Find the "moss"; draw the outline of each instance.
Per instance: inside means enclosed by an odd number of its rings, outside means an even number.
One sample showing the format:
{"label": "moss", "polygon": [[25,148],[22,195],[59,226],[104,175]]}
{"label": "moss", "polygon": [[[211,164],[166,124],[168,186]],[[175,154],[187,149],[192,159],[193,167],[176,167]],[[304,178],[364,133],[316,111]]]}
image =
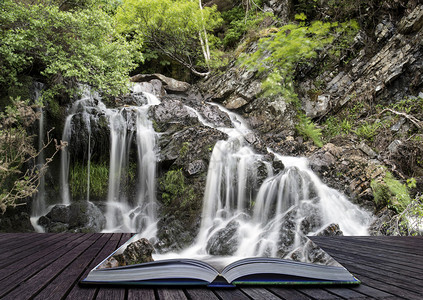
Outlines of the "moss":
{"label": "moss", "polygon": [[188,152],[190,145],[190,143],[188,142],[184,142],[182,145],[182,146],[179,151],[179,155],[182,157],[186,155]]}
{"label": "moss", "polygon": [[165,175],[159,182],[160,186],[162,190],[162,198],[166,207],[183,207],[181,208],[188,207],[196,198],[195,194],[194,189],[186,184],[182,169],[172,170],[168,171]]}

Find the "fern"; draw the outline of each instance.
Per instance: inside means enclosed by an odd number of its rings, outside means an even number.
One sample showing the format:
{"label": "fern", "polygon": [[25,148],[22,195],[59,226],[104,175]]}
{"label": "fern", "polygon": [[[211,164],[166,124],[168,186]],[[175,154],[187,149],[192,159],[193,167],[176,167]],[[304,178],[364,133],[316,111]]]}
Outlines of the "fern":
{"label": "fern", "polygon": [[316,127],[316,126],[312,121],[312,120],[303,114],[299,114],[299,122],[296,127],[297,130],[300,135],[308,139],[310,139],[314,142],[316,146],[321,147],[323,146],[323,143],[321,139],[322,135],[322,132],[320,128]]}

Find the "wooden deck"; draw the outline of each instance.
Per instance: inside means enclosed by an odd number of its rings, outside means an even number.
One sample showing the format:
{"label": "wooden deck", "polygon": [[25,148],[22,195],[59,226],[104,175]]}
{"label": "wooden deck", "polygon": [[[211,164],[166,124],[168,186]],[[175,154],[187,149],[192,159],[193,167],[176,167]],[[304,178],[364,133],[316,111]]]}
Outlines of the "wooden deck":
{"label": "wooden deck", "polygon": [[351,287],[290,287],[216,289],[200,288],[179,289],[161,288],[136,288],[80,287],[77,282],[83,277],[98,263],[129,238],[131,234],[80,234],[62,233],[56,234],[16,233],[0,233],[0,299],[11,299],[15,300],[26,299],[111,299],[115,300],[126,299],[261,299],[269,300],[288,299],[423,299],[423,237],[315,237],[311,239],[362,281],[361,286]]}

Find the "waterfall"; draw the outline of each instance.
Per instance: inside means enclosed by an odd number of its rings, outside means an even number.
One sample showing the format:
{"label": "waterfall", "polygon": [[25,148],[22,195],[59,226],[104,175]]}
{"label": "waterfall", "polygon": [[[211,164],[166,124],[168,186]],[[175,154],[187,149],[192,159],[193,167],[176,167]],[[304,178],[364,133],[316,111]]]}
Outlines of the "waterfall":
{"label": "waterfall", "polygon": [[[205,126],[214,128],[228,135],[228,139],[218,141],[215,145],[210,159],[204,195],[199,232],[192,245],[180,253],[171,253],[166,255],[180,255],[192,257],[210,255],[223,255],[233,257],[262,256],[291,257],[304,261],[313,261],[310,245],[305,246],[307,235],[317,234],[335,223],[345,235],[365,235],[372,215],[350,202],[344,195],[324,185],[308,165],[307,159],[282,156],[268,148],[266,155],[256,153],[248,142],[255,136],[240,116],[216,104],[212,104],[228,115],[232,123],[231,127],[216,126],[194,108],[184,105]],[[138,232],[145,238],[155,238],[157,230],[156,171],[157,157],[156,134],[148,117],[148,108],[161,103],[154,95],[144,92],[142,84],[134,84],[129,104],[118,108],[107,108],[98,96],[85,90],[82,97],[73,103],[64,126],[63,140],[70,142],[75,129],[75,115],[85,126],[88,146],[87,155],[88,183],[86,200],[90,201],[89,194],[91,155],[91,140],[95,141],[95,134],[91,125],[97,123],[100,115],[107,120],[110,132],[109,172],[107,198],[103,209],[106,219],[105,232]],[[62,203],[69,204],[72,200],[69,189],[69,175],[70,153],[68,149],[62,152],[61,163],[61,187]],[[135,176],[134,167],[136,161],[136,179],[135,191],[127,192],[129,176]]]}
{"label": "waterfall", "polygon": [[[211,156],[207,177],[200,228],[197,238],[192,246],[178,254],[164,254],[163,257],[187,256],[192,257],[203,257],[209,255],[222,255],[236,257],[266,256],[292,258],[303,261],[314,262],[313,255],[307,251],[308,235],[315,235],[331,224],[338,224],[344,235],[366,235],[371,219],[370,214],[352,203],[342,194],[324,185],[308,166],[308,161],[304,158],[284,157],[268,149],[275,159],[283,163],[284,169],[274,175],[271,163],[265,160],[264,155],[256,154],[244,139],[247,135],[252,134],[241,117],[219,106],[222,111],[227,113],[232,121],[233,128],[214,127],[228,134],[228,141],[217,141]],[[260,182],[257,172],[259,165],[264,165],[266,170],[265,179]],[[213,126],[197,112],[199,119],[206,126]]]}
{"label": "waterfall", "polygon": [[[44,232],[43,228],[37,224],[38,218],[47,212],[45,196],[45,176],[43,175],[40,179],[37,193],[33,200],[30,220],[33,226],[37,232]],[[45,127],[45,115],[42,105],[39,109],[40,116],[38,122],[38,150],[39,154],[36,161],[38,168],[41,168],[45,163],[45,154],[43,150],[44,146],[46,130]],[[39,82],[34,82],[34,93],[33,97],[35,103],[40,99],[44,85]]]}
{"label": "waterfall", "polygon": [[[119,108],[107,108],[98,94],[92,93],[89,87],[81,86],[82,96],[70,106],[68,117],[67,115],[62,135],[62,140],[70,144],[61,152],[60,191],[62,204],[69,205],[73,201],[69,186],[69,177],[71,158],[72,141],[79,139],[81,134],[86,134],[87,142],[87,187],[86,200],[90,202],[90,192],[92,144],[93,135],[91,126],[99,121],[100,116],[105,117],[108,123],[110,131],[110,147],[108,189],[105,209],[106,227],[104,232],[143,232],[144,237],[151,238],[155,237],[157,220],[156,211],[156,189],[155,184],[157,156],[155,142],[156,138],[152,123],[147,117],[148,107],[161,103],[154,95],[142,91],[141,85],[135,84],[132,88],[132,97],[136,104]],[[137,161],[137,178],[136,199],[128,194],[127,188],[128,172],[130,167],[130,158],[134,144],[136,145]],[[75,129],[78,124],[80,125],[79,132]],[[78,137],[71,137],[78,133]]]}

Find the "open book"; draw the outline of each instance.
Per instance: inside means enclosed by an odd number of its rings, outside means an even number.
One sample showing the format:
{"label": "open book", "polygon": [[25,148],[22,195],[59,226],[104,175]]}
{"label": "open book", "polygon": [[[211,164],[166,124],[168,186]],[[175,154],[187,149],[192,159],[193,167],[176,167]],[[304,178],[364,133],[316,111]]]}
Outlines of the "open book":
{"label": "open book", "polygon": [[81,283],[86,284],[117,284],[140,285],[200,285],[214,287],[220,287],[242,285],[287,285],[310,284],[357,284],[361,282],[335,261],[335,265],[326,265],[300,262],[287,259],[283,259],[260,257],[244,258],[233,262],[222,268],[216,265],[216,256],[211,263],[200,260],[179,258],[158,260],[151,262],[117,267],[103,268],[110,257],[116,253],[121,253],[133,239],[131,239],[95,267]]}

